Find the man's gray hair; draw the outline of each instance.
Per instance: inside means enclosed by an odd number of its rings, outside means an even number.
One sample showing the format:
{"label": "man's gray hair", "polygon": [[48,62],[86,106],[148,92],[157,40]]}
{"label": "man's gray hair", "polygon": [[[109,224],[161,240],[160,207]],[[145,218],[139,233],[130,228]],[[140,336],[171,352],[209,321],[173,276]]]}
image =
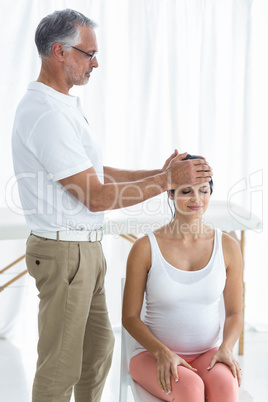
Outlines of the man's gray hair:
{"label": "man's gray hair", "polygon": [[94,29],[97,25],[96,23],[79,12],[71,9],[57,10],[48,15],[41,20],[36,30],[35,37],[35,41],[39,55],[43,58],[49,57],[52,51],[52,47],[54,43],[58,42],[65,46],[74,46],[80,42],[80,35],[79,26],[86,26]]}

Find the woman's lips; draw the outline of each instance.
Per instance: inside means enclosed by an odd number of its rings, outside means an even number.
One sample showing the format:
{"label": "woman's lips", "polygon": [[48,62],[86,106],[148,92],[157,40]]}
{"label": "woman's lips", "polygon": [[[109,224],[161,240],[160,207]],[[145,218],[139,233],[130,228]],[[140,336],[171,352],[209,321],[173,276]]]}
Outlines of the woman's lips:
{"label": "woman's lips", "polygon": [[194,211],[195,211],[199,210],[203,207],[199,205],[195,205],[191,206],[188,206],[188,208]]}

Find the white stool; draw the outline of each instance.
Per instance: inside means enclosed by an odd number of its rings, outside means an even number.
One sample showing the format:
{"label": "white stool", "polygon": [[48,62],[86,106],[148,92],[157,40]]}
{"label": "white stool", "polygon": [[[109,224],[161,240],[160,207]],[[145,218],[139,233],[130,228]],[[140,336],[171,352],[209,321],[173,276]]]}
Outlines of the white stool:
{"label": "white stool", "polygon": [[[158,402],[162,400],[154,396],[147,391],[131,378],[128,368],[130,359],[135,346],[135,339],[121,326],[121,362],[120,385],[120,393],[119,402],[127,402],[128,390],[130,386],[135,402]],[[123,297],[125,278],[121,278],[121,293]],[[142,307],[141,316],[144,312],[144,309]]]}

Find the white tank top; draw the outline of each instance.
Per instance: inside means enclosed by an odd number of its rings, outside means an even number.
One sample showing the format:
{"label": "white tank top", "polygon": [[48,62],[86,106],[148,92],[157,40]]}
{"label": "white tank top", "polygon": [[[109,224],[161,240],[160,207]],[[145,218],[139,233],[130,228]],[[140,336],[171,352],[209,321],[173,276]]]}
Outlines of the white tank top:
{"label": "white tank top", "polygon": [[[221,326],[220,307],[226,279],[226,271],[222,248],[222,233],[219,229],[215,229],[213,253],[208,263],[203,269],[195,271],[185,271],[174,267],[165,260],[159,248],[156,238],[152,232],[147,233],[151,247],[151,268],[148,274],[146,285],[145,304],[145,314],[144,321],[154,336],[175,353],[186,356],[198,355],[218,346]],[[136,343],[136,347],[133,356],[145,350],[140,344]]]}

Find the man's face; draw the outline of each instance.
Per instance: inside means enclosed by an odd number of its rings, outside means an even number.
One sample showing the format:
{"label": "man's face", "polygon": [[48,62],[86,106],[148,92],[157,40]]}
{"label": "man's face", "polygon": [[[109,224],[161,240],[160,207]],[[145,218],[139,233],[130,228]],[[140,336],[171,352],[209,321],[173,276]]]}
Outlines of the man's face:
{"label": "man's face", "polygon": [[[93,69],[98,67],[98,62],[96,57],[91,61],[89,56],[77,50],[78,49],[71,48],[69,52],[66,54],[66,58],[63,65],[65,77],[67,83],[70,88],[74,85],[83,85],[87,83],[89,79],[91,73]],[[75,47],[87,53],[92,54],[98,50],[96,36],[94,30],[90,27],[80,27],[80,42]]]}

